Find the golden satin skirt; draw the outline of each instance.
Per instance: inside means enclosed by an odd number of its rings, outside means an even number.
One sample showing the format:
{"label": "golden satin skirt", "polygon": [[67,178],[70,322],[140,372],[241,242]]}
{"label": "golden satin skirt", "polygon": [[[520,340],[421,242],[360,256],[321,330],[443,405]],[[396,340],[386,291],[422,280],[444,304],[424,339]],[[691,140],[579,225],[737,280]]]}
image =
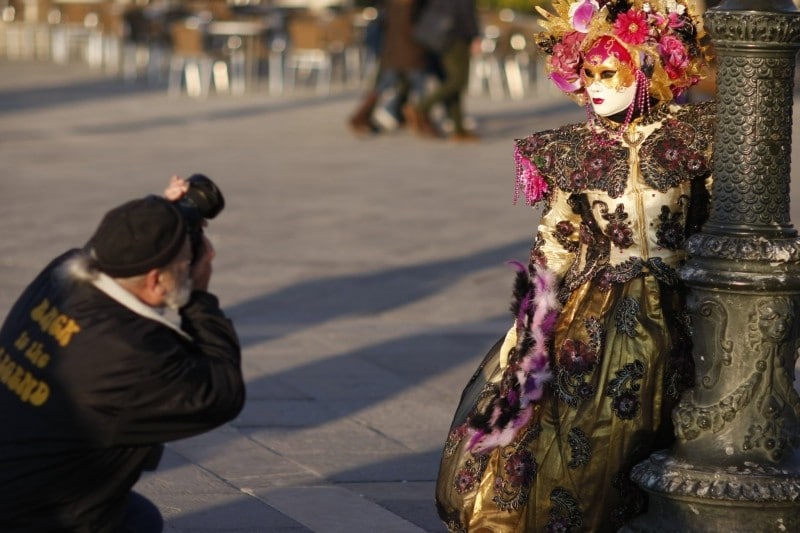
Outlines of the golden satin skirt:
{"label": "golden satin skirt", "polygon": [[690,357],[688,347],[675,348],[686,337],[679,325],[683,301],[675,291],[648,275],[602,290],[590,281],[574,292],[562,308],[553,336],[556,351],[551,358],[553,377],[528,424],[520,430],[510,444],[482,454],[468,453],[465,420],[477,403],[483,402],[502,378],[503,338],[491,349],[464,390],[442,456],[436,491],[438,513],[452,532],[521,533],[547,531],[616,531],[623,523],[644,510],[646,495],[629,480],[630,468],[656,450],[669,447],[674,437],[669,413],[677,398],[674,375],[668,370],[677,350],[683,358]]}

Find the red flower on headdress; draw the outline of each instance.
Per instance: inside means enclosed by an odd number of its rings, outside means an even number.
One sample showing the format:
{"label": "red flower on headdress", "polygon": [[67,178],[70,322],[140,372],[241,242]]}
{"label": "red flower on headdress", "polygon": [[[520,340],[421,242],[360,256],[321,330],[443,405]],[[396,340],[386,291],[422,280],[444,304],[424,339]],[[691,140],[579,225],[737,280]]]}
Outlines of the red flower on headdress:
{"label": "red flower on headdress", "polygon": [[647,38],[649,30],[646,13],[632,9],[619,15],[614,23],[614,34],[624,43],[636,45],[644,43]]}
{"label": "red flower on headdress", "polygon": [[670,79],[677,79],[682,77],[689,64],[688,50],[680,39],[672,35],[664,35],[661,39],[658,46],[659,51],[664,67]]}

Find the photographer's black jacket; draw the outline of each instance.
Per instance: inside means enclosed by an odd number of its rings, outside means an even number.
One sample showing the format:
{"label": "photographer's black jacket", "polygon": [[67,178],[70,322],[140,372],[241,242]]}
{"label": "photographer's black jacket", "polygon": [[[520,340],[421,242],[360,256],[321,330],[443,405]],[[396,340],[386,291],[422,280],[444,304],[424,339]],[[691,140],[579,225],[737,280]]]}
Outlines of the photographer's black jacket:
{"label": "photographer's black jacket", "polygon": [[197,290],[181,312],[181,330],[133,311],[90,282],[63,276],[61,266],[75,251],[54,260],[28,287],[11,310],[0,332],[0,531],[30,533],[60,531],[95,533],[116,533],[125,498],[143,470],[157,466],[163,442],[199,434],[234,418],[242,408],[245,392],[240,366],[240,347],[233,326],[220,310],[216,296]]}

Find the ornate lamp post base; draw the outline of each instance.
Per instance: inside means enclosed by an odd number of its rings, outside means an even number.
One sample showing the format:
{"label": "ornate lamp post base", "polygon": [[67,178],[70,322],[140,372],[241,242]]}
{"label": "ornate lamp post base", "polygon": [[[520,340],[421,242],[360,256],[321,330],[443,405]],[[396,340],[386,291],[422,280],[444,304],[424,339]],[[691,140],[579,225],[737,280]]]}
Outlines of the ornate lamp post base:
{"label": "ornate lamp post base", "polygon": [[636,480],[648,493],[649,501],[647,514],[632,521],[623,531],[661,533],[716,531],[749,533],[775,531],[791,532],[800,531],[800,475],[758,465],[729,468],[725,470],[701,467],[674,459],[664,452],[658,452],[636,467]]}
{"label": "ornate lamp post base", "polygon": [[691,258],[678,274],[690,289],[686,303],[691,319],[696,386],[685,393],[672,415],[677,441],[671,450],[659,452],[633,468],[632,479],[649,494],[649,510],[622,529],[627,532],[800,532],[800,398],[794,388],[794,369],[800,337],[800,241],[788,215],[795,55],[800,44],[800,13],[790,0],[728,0],[705,14],[706,25],[716,49],[718,62],[717,91],[718,115],[715,142],[711,214],[701,233],[690,238],[686,247]]}

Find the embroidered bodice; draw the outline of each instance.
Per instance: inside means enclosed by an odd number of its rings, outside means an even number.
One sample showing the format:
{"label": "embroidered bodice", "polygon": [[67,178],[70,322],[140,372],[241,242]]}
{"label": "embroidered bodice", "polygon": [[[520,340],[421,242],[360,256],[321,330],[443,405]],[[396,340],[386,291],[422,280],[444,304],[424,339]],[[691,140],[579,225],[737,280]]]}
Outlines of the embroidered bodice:
{"label": "embroidered bodice", "polygon": [[653,115],[648,123],[635,123],[624,133],[609,133],[599,125],[579,124],[539,133],[517,141],[518,166],[532,170],[546,184],[539,188],[547,192],[541,196],[545,206],[531,260],[544,264],[562,278],[567,290],[599,275],[604,282],[623,282],[645,272],[650,272],[667,282],[675,276],[673,270],[685,259],[683,245],[688,234],[698,230],[706,214],[710,176],[715,107],[713,103],[665,107]]}

